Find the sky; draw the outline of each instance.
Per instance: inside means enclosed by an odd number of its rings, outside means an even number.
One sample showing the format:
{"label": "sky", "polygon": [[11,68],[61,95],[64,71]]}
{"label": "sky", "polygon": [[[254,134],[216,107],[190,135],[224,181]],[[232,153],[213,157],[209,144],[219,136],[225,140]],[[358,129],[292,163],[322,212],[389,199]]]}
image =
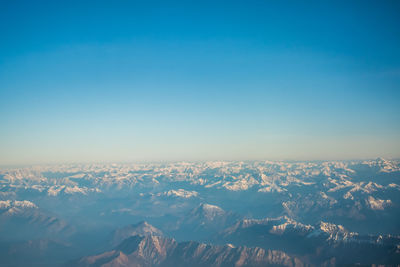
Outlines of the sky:
{"label": "sky", "polygon": [[95,162],[233,160],[329,160],[373,158],[377,157],[400,158],[400,3],[395,1],[100,1],[15,1],[0,0],[0,165],[77,162]]}

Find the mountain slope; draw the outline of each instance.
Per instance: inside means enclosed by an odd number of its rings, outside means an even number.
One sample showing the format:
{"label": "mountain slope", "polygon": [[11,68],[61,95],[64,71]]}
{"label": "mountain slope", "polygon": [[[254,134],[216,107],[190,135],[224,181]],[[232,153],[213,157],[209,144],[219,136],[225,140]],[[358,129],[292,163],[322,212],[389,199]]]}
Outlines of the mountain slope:
{"label": "mountain slope", "polygon": [[84,258],[72,264],[75,266],[111,266],[115,267],[126,266],[144,267],[151,266],[160,266],[164,267],[195,266],[257,266],[305,266],[298,258],[292,257],[283,252],[279,251],[265,250],[261,248],[233,247],[232,245],[218,246],[213,246],[191,241],[187,242],[178,243],[173,239],[157,236],[134,236],[125,240],[117,247],[113,250],[97,255]]}
{"label": "mountain slope", "polygon": [[55,238],[56,237],[65,237],[74,233],[75,229],[63,220],[48,214],[39,208],[33,203],[29,201],[0,201],[0,235],[2,240],[16,240],[31,239],[47,237]]}
{"label": "mountain slope", "polygon": [[163,235],[162,231],[149,224],[145,221],[142,221],[136,224],[129,225],[125,227],[117,229],[113,234],[112,243],[114,246],[120,244],[123,240],[132,236],[138,235],[145,236],[149,235],[156,236],[163,236]]}
{"label": "mountain slope", "polygon": [[177,224],[177,231],[174,232],[174,236],[181,237],[180,239],[187,240],[201,240],[203,241],[209,239],[209,237],[214,235],[225,228],[225,227],[233,224],[242,217],[232,212],[228,212],[217,206],[205,203],[203,203],[193,209],[184,216]]}
{"label": "mountain slope", "polygon": [[358,263],[367,264],[377,263],[382,264],[394,264],[400,262],[400,237],[388,235],[384,236],[364,235],[349,231],[342,226],[325,222],[321,222],[314,226],[301,224],[285,216],[276,218],[268,218],[260,220],[249,219],[240,221],[233,226],[228,228],[217,236],[215,240],[224,243],[232,243],[236,245],[256,246],[270,249],[283,250],[294,255],[301,255],[307,258],[307,262],[317,265],[335,259],[336,264],[354,264]]}

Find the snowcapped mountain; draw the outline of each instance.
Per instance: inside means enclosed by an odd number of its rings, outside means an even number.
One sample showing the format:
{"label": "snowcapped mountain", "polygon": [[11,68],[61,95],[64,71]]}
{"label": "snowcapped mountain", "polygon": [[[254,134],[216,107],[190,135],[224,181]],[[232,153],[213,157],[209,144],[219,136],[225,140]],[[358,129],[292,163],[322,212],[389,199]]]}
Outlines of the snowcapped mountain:
{"label": "snowcapped mountain", "polygon": [[188,199],[189,198],[194,198],[198,196],[199,195],[198,192],[194,191],[188,191],[183,189],[179,189],[175,190],[172,189],[165,192],[155,194],[158,196],[172,197]]}
{"label": "snowcapped mountain", "polygon": [[249,228],[256,226],[262,226],[269,230],[267,231],[272,234],[281,235],[287,232],[292,231],[296,232],[300,234],[304,234],[308,233],[314,229],[312,226],[303,224],[296,221],[286,216],[282,216],[277,218],[253,219],[245,219],[238,222],[233,226],[225,230],[225,234],[229,235],[240,229],[244,229]]}
{"label": "snowcapped mountain", "polygon": [[396,162],[392,161],[382,158],[378,158],[375,160],[363,161],[361,164],[365,165],[371,168],[373,168],[377,171],[382,173],[386,173],[399,172],[400,170],[399,164]]}
{"label": "snowcapped mountain", "polygon": [[324,222],[321,221],[320,224],[315,227],[314,226],[314,231],[307,236],[309,238],[317,237],[321,237],[322,236],[325,240],[329,241],[340,242],[349,242],[356,241],[356,239],[355,239],[358,235],[358,233],[352,232],[347,231],[342,225],[337,225],[332,223]]}
{"label": "snowcapped mountain", "polygon": [[223,209],[215,205],[208,204],[206,203],[202,203],[190,213],[191,220],[198,219],[203,222],[206,221],[214,221],[226,216],[227,214]]}
{"label": "snowcapped mountain", "polygon": [[39,209],[37,205],[30,201],[25,200],[21,201],[13,200],[9,200],[5,201],[0,201],[0,229],[1,239],[10,240],[14,239],[19,240],[24,238],[28,239],[37,238],[62,236],[66,236],[70,235],[74,232],[74,228],[66,222]]}
{"label": "snowcapped mountain", "polygon": [[[262,248],[266,251],[273,249],[300,256],[304,262],[318,265],[335,263],[400,263],[397,259],[400,230],[400,161],[379,158],[371,160],[310,162],[258,161],[179,162],[130,164],[74,164],[34,166],[23,168],[0,169],[0,242],[26,242],[30,240],[52,238],[76,248],[76,258],[106,250],[129,236],[169,236],[179,241],[209,242],[220,245],[231,244],[236,248],[244,246]],[[159,228],[146,223],[129,225],[141,221],[150,222]]]}
{"label": "snowcapped mountain", "polygon": [[24,211],[38,208],[35,204],[30,201],[26,200],[21,201],[13,200],[9,200],[3,201],[5,200],[1,201],[0,202],[0,213],[3,215],[7,215],[11,216],[17,214],[22,214]]}
{"label": "snowcapped mountain", "polygon": [[117,245],[123,241],[123,240],[132,236],[138,235],[143,236],[151,235],[152,236],[163,236],[163,235],[162,231],[149,224],[145,221],[143,221],[136,224],[129,225],[122,228],[117,229],[113,234],[112,243],[113,245]]}
{"label": "snowcapped mountain", "polygon": [[233,212],[228,212],[224,210],[218,206],[205,203],[201,203],[201,204],[194,208],[190,211],[177,222],[175,232],[178,233],[185,233],[182,237],[183,238],[195,239],[199,239],[206,240],[212,235],[222,230],[226,225],[230,225],[237,221],[241,217]]}
{"label": "snowcapped mountain", "polygon": [[[377,253],[370,255],[369,260],[372,261],[382,260],[381,256],[391,263],[400,261],[400,255],[397,251],[397,248],[400,244],[400,236],[364,235],[354,232],[350,232],[341,225],[334,224],[325,222],[321,222],[315,226],[302,224],[285,216],[276,218],[267,218],[259,220],[247,219],[238,222],[233,226],[228,228],[222,232],[215,238],[220,242],[228,242],[234,244],[244,244],[248,246],[258,246],[264,248],[280,250],[297,255],[308,255],[308,262],[318,265],[322,262],[329,262],[332,258],[340,256],[341,264],[347,264],[361,260],[360,255],[374,251]],[[319,251],[321,253],[317,255],[309,255],[310,251]]]}

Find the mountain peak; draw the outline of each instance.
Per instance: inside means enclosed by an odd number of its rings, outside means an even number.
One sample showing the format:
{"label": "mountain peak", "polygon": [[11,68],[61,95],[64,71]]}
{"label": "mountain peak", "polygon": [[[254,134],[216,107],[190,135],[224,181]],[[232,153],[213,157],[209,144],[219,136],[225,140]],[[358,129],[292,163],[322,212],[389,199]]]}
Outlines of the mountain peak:
{"label": "mountain peak", "polygon": [[214,210],[223,211],[223,209],[218,206],[206,203],[201,203],[203,204],[200,204],[199,208],[203,209],[204,210]]}
{"label": "mountain peak", "polygon": [[98,266],[102,264],[109,266],[265,266],[269,265],[278,266],[303,266],[302,262],[298,259],[290,256],[282,251],[274,250],[267,250],[257,247],[252,248],[246,247],[236,247],[232,244],[228,244],[221,246],[209,245],[193,241],[178,243],[173,239],[163,237],[151,236],[133,236],[123,241],[115,250],[94,256],[85,257],[78,262],[78,266]]}
{"label": "mountain peak", "polygon": [[150,225],[147,221],[143,220],[135,224],[132,224],[132,226],[137,227],[152,227],[152,225]]}
{"label": "mountain peak", "polygon": [[337,241],[347,241],[358,235],[358,233],[352,232],[351,232],[346,229],[341,225],[338,225],[331,223],[321,221],[315,231],[312,232],[308,237],[315,236],[323,235],[327,236],[326,240]]}
{"label": "mountain peak", "polygon": [[208,203],[203,203],[193,210],[192,215],[194,215],[197,217],[204,218],[208,220],[212,220],[217,217],[222,216],[226,213],[223,209],[215,205],[207,204]]}
{"label": "mountain peak", "polygon": [[125,239],[134,236],[163,236],[163,235],[162,231],[155,227],[145,221],[140,221],[139,223],[126,226],[122,228],[117,229],[114,233],[112,241],[112,245],[116,245],[120,243]]}

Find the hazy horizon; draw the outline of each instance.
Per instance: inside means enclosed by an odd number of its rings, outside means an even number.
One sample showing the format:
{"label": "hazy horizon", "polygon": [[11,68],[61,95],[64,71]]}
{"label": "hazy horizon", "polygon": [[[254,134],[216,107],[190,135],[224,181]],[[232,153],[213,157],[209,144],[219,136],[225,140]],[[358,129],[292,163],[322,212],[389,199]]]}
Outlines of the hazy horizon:
{"label": "hazy horizon", "polygon": [[242,162],[246,163],[253,162],[266,162],[277,163],[281,162],[288,163],[307,163],[338,162],[353,162],[372,161],[382,159],[387,160],[400,161],[400,158],[382,157],[368,157],[364,158],[354,158],[342,159],[338,158],[326,159],[259,159],[210,159],[188,160],[170,159],[172,160],[136,160],[106,161],[108,160],[100,161],[54,161],[30,163],[8,164],[0,165],[0,169],[15,168],[26,168],[38,166],[60,166],[64,165],[68,166],[79,165],[110,165],[114,164],[131,165],[140,165],[153,164],[157,165],[179,163],[209,163],[213,162],[234,163]]}
{"label": "hazy horizon", "polygon": [[400,1],[384,0],[325,1],[215,1],[58,0],[6,0],[0,2],[0,266],[17,267],[107,267],[211,267],[400,266]]}

